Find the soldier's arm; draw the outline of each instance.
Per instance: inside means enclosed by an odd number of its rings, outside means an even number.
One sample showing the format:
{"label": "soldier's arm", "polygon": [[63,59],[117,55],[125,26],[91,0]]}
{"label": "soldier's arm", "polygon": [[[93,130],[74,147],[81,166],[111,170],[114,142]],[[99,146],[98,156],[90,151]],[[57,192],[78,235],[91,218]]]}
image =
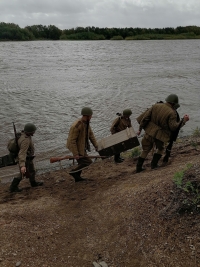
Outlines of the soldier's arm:
{"label": "soldier's arm", "polygon": [[30,144],[30,142],[29,138],[25,138],[21,143],[20,145],[20,149],[18,155],[20,169],[22,167],[25,167],[26,158],[28,149]]}
{"label": "soldier's arm", "polygon": [[77,145],[77,141],[79,134],[80,130],[78,125],[76,128],[76,126],[71,129],[70,137],[71,149],[70,149],[73,155],[75,156],[79,154]]}
{"label": "soldier's arm", "polygon": [[185,125],[185,121],[183,120],[180,122],[177,122],[177,116],[175,111],[173,114],[171,114],[170,118],[169,116],[168,124],[171,131],[174,132],[176,131],[180,124],[181,122],[181,127],[183,127]]}
{"label": "soldier's arm", "polygon": [[149,109],[145,112],[144,116],[141,121],[140,123],[139,130],[141,133],[142,129],[146,129],[145,128],[148,124],[151,119],[152,108],[151,108]]}
{"label": "soldier's arm", "polygon": [[90,126],[89,129],[89,139],[95,148],[96,150],[98,147],[98,145],[96,139],[92,130]]}
{"label": "soldier's arm", "polygon": [[113,122],[111,128],[110,127],[110,132],[113,134],[117,133],[117,127],[119,123],[120,118],[116,118]]}

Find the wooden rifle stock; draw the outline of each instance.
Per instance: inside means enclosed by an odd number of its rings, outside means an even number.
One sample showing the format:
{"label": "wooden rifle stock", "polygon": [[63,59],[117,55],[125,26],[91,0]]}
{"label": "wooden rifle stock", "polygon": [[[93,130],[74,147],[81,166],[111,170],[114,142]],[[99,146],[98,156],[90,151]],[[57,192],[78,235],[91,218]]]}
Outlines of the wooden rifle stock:
{"label": "wooden rifle stock", "polygon": [[[51,157],[50,159],[50,163],[52,163],[66,159],[70,160],[74,160],[76,158],[73,156],[66,156],[62,157]],[[108,157],[104,156],[79,156],[79,158],[96,158],[94,159],[99,158],[103,158],[101,159],[106,158]]]}

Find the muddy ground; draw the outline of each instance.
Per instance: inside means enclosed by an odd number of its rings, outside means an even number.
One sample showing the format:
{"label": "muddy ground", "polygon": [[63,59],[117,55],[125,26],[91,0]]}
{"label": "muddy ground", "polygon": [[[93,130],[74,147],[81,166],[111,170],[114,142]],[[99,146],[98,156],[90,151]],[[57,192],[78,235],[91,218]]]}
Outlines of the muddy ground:
{"label": "muddy ground", "polygon": [[[174,146],[170,160],[167,165],[155,170],[150,170],[151,153],[145,163],[146,171],[135,174],[136,158],[131,158],[126,153],[124,163],[115,164],[112,158],[97,161],[82,172],[87,181],[76,183],[68,173],[69,169],[46,173],[38,176],[36,180],[44,180],[44,186],[37,188],[31,188],[26,178],[19,185],[24,190],[20,193],[8,193],[9,184],[0,184],[0,266],[5,267],[19,266],[28,267],[92,267],[95,262],[105,261],[109,267],[200,267],[200,218],[198,200],[190,197],[190,203],[194,202],[192,208],[185,209],[182,205],[191,192],[177,187],[172,180],[175,174],[187,169],[184,180],[191,179],[197,183],[200,178],[200,141],[191,137],[180,140]],[[198,185],[195,193],[198,193]]]}

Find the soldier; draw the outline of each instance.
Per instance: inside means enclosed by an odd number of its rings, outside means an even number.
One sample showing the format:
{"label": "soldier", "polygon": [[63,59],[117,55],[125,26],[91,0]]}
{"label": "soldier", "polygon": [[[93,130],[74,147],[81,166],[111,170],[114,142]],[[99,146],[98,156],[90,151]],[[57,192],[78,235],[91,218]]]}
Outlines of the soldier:
{"label": "soldier", "polygon": [[[110,129],[111,133],[114,134],[132,126],[131,123],[130,117],[132,113],[133,112],[129,109],[125,109],[122,116],[120,116],[114,120]],[[121,158],[120,153],[115,155],[114,156],[114,161],[117,163],[121,163],[125,159]]]}
{"label": "soldier", "polygon": [[18,140],[18,143],[19,151],[17,159],[19,166],[20,170],[20,174],[19,177],[14,178],[10,186],[10,192],[20,192],[23,190],[18,188],[18,186],[24,174],[27,178],[28,178],[32,187],[35,187],[43,185],[43,182],[36,182],[35,179],[35,170],[33,161],[34,157],[34,145],[31,138],[34,134],[36,130],[36,126],[35,125],[31,123],[27,123],[24,127],[24,129],[21,133],[21,135]]}
{"label": "soldier", "polygon": [[87,107],[84,107],[81,112],[82,118],[80,118],[74,122],[70,129],[68,137],[66,146],[73,154],[79,165],[69,172],[69,173],[75,180],[75,182],[83,181],[84,179],[80,176],[83,168],[87,167],[88,166],[92,163],[91,159],[87,157],[87,151],[90,151],[90,145],[89,140],[91,141],[97,152],[98,148],[98,145],[92,130],[89,124],[92,117],[93,112],[91,108]]}
{"label": "soldier", "polygon": [[164,150],[164,143],[169,142],[171,135],[175,131],[179,128],[180,123],[182,128],[189,119],[189,115],[184,115],[183,119],[181,122],[177,122],[177,115],[176,110],[179,106],[179,102],[177,94],[171,94],[165,99],[166,103],[157,103],[147,110],[144,115],[140,123],[138,134],[139,136],[143,128],[145,130],[145,134],[142,140],[142,148],[143,150],[138,160],[136,168],[136,172],[138,173],[144,170],[142,166],[146,157],[151,150],[155,143],[157,150],[155,154],[154,152],[153,158],[151,162],[151,169],[154,169],[158,167],[158,162],[160,159]]}

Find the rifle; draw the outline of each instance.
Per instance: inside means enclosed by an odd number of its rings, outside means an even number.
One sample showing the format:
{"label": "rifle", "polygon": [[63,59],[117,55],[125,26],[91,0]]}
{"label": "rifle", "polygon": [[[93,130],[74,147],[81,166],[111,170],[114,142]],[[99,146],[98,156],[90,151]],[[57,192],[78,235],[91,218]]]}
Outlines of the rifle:
{"label": "rifle", "polygon": [[[70,160],[74,160],[76,158],[73,156],[66,156],[62,157],[54,157],[50,158],[50,163],[52,163],[66,159]],[[94,159],[98,158],[102,158],[103,159],[108,157],[106,156],[79,156],[79,158],[96,158]]]}
{"label": "rifle", "polygon": [[19,151],[18,141],[18,137],[16,129],[14,122],[13,121],[13,126],[15,138],[15,140],[17,151]]}
{"label": "rifle", "polygon": [[177,121],[179,121],[180,121],[180,124],[179,125],[177,129],[172,133],[168,146],[166,148],[165,157],[164,155],[163,162],[166,163],[167,163],[171,153],[172,145],[173,147],[173,142],[176,141],[176,140],[178,136],[178,134],[182,125],[183,119],[182,117],[181,121],[180,120],[180,118],[178,113],[176,110],[177,116]]}
{"label": "rifle", "polygon": [[87,121],[87,122],[86,126],[87,124],[86,131],[86,148],[90,153],[91,149],[90,146],[88,133],[89,129],[89,121]]}

